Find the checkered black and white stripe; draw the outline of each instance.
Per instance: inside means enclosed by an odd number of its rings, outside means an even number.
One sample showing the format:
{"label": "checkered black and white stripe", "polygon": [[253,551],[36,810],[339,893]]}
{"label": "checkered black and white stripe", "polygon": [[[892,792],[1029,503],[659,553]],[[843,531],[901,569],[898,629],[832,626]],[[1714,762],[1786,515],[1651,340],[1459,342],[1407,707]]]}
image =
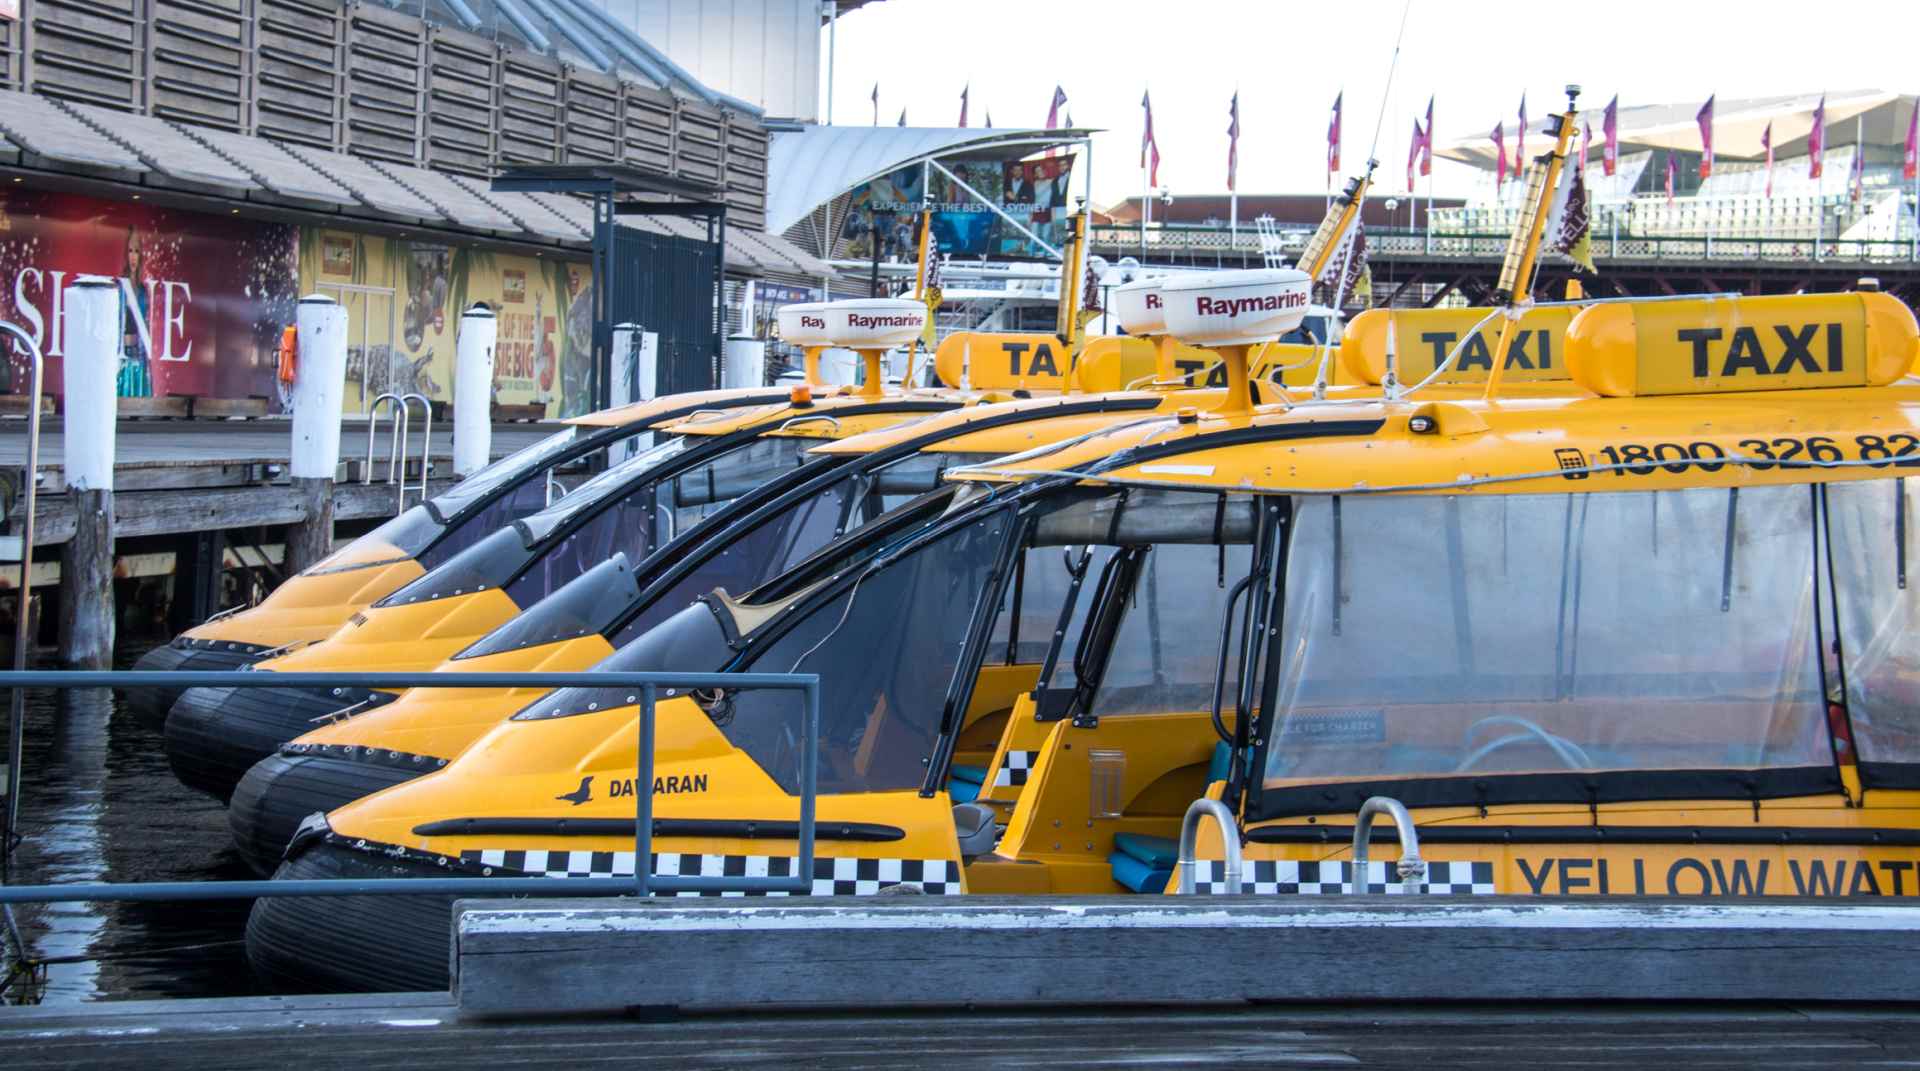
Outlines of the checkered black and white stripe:
{"label": "checkered black and white stripe", "polygon": [[[813,878],[814,895],[871,895],[893,885],[917,885],[929,894],[961,893],[959,866],[954,860],[937,860],[816,856]],[[633,877],[635,852],[548,851],[544,850],[486,850],[461,852],[463,863],[545,877]],[[786,856],[655,853],[653,873],[657,876],[752,877],[785,877],[793,874],[798,858]]]}
{"label": "checkered black and white stripe", "polygon": [[1006,752],[1005,761],[996,774],[993,784],[997,787],[1015,787],[1024,785],[1028,779],[1029,773],[1041,753],[1036,750],[1014,750]]}
{"label": "checkered black and white stripe", "polygon": [[[1351,876],[1351,866],[1348,862],[1332,861],[1254,860],[1243,865],[1242,892],[1254,894],[1346,894]],[[1390,873],[1391,861],[1369,861],[1367,892],[1378,894],[1489,895],[1496,893],[1492,862],[1429,862],[1426,881],[1418,887],[1402,884]],[[1208,860],[1200,862],[1196,876],[1196,893],[1227,893],[1224,861]]]}

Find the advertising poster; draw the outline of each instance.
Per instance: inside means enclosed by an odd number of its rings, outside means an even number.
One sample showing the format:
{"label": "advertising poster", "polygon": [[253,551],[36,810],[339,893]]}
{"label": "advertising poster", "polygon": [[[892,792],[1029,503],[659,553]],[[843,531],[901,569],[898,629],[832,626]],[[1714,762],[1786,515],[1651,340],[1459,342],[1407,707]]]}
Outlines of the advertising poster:
{"label": "advertising poster", "polygon": [[[122,397],[190,396],[276,399],[277,342],[281,328],[294,320],[298,239],[295,227],[38,190],[0,189],[0,317],[24,327],[46,354],[45,391],[62,395],[66,350],[63,318],[64,288],[80,275],[95,274],[117,279],[122,296],[117,390]],[[12,343],[0,374],[0,393],[24,392],[31,371],[25,348]]]}
{"label": "advertising poster", "polygon": [[1011,259],[1050,259],[1045,251],[989,205],[995,206],[1057,250],[1063,240],[1069,211],[1072,156],[1013,161],[991,160],[945,161],[958,180],[915,163],[854,188],[840,230],[849,259],[870,259],[877,240],[882,259],[912,259],[916,253],[916,214],[929,205],[934,213],[930,229],[940,252],[958,256],[987,256]]}
{"label": "advertising poster", "polygon": [[348,412],[359,412],[382,393],[417,393],[434,400],[451,400],[459,311],[483,301],[497,314],[494,401],[511,405],[544,405],[548,416],[579,416],[591,403],[591,272],[587,263],[492,252],[469,247],[303,227],[300,246],[300,275],[303,290],[323,292],[349,306],[350,330],[346,400]]}

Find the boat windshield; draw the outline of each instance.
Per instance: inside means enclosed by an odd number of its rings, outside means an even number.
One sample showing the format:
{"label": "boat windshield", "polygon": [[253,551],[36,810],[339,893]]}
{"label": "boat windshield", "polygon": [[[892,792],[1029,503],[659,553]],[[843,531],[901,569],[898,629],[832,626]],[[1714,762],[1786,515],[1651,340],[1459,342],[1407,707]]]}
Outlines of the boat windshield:
{"label": "boat windshield", "polygon": [[1413,805],[1792,795],[1829,781],[1833,767],[1816,652],[1810,493],[1805,485],[1582,494],[1306,497],[1295,500],[1279,639],[1273,723],[1264,734],[1264,781],[1251,816],[1351,811],[1349,797],[1385,792]]}
{"label": "boat windshield", "polygon": [[442,522],[456,520],[470,506],[492,492],[549,466],[581,438],[583,429],[577,425],[568,427],[488,465],[426,503]]}
{"label": "boat windshield", "polygon": [[[821,732],[818,772],[820,792],[843,793],[917,789],[927,777],[926,761],[938,739],[947,696],[969,632],[1014,522],[1012,508],[996,506],[973,512],[938,535],[871,563],[832,596],[812,602],[785,630],[749,654],[739,670],[772,673],[801,672],[820,674]],[[708,710],[723,733],[790,794],[800,791],[802,702],[796,693],[749,689],[730,696]]]}
{"label": "boat windshield", "polygon": [[303,576],[315,576],[383,565],[397,560],[393,554],[383,554],[376,558],[369,558],[356,551],[350,551],[355,545],[370,546],[377,543],[393,547],[406,557],[422,557],[443,531],[443,527],[423,505],[417,505],[404,511],[302,571]]}
{"label": "boat windshield", "polygon": [[1920,582],[1909,576],[1907,545],[1916,520],[1911,479],[1888,479],[1825,485],[1822,489],[1838,643],[1843,658],[1846,705],[1862,778],[1866,787],[1920,788]]}
{"label": "boat windshield", "polygon": [[585,436],[581,427],[570,427],[492,464],[423,505],[445,524],[445,533],[419,556],[424,567],[431,570],[496,530],[540,512],[568,491],[552,471],[564,462],[570,466],[582,459],[572,452]]}
{"label": "boat windshield", "polygon": [[453,656],[457,660],[471,659],[579,638],[601,630],[638,597],[639,590],[625,555],[618,552]]}
{"label": "boat windshield", "polygon": [[721,588],[736,599],[790,569],[832,541],[863,526],[936,485],[944,468],[980,459],[974,454],[913,454],[876,470],[866,467],[840,469],[840,476],[730,537],[724,544],[710,541],[685,549],[686,556],[700,559],[685,563],[681,576],[622,625],[610,641],[619,647],[702,595]]}
{"label": "boat windshield", "polygon": [[[1246,544],[1218,547],[1166,544],[1146,548],[1129,590],[1113,595],[1126,600],[1119,622],[1104,646],[1103,666],[1087,712],[1099,717],[1211,710],[1219,659],[1219,636],[1226,622],[1229,596],[1252,562],[1252,547]],[[1239,681],[1236,628],[1228,644],[1227,670],[1222,684],[1223,706],[1230,717]],[[1236,606],[1245,607],[1244,594]]]}
{"label": "boat windshield", "polygon": [[556,502],[519,522],[526,542],[531,545],[544,538],[572,518],[625,487],[631,481],[644,475],[687,450],[693,440],[682,437],[666,441],[634,457],[613,466],[596,475]]}
{"label": "boat windshield", "polygon": [[[615,498],[547,549],[508,586],[507,593],[518,606],[529,607],[595,565],[621,552],[636,564],[732,500],[806,461],[809,440],[784,437],[761,437],[741,440],[722,452],[660,479],[647,477],[664,459],[641,465],[668,445],[628,463],[639,465],[620,486],[609,484],[601,499]],[[568,498],[587,496],[588,486]]]}

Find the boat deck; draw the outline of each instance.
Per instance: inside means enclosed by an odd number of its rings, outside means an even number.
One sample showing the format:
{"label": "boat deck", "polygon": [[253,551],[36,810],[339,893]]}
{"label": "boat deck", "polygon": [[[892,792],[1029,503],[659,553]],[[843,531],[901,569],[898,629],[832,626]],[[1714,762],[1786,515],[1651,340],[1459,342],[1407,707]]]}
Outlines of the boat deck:
{"label": "boat deck", "polygon": [[[1272,1067],[1630,1066],[1776,1068],[1920,1064],[1920,1006],[1531,1003],[1486,1005],[1439,1002],[1112,1009],[977,1010],[886,1014],[819,1012],[699,1015],[664,1021],[606,1018],[497,1022],[460,1020],[448,993],[124,1002],[75,1006],[0,1009],[0,1065],[12,1069],[120,1066],[159,1068],[293,1067],[361,1071],[368,1067],[587,1066],[601,1062],[672,1067],[1084,1066],[1209,1064]],[[1364,969],[1364,954],[1345,967]]]}

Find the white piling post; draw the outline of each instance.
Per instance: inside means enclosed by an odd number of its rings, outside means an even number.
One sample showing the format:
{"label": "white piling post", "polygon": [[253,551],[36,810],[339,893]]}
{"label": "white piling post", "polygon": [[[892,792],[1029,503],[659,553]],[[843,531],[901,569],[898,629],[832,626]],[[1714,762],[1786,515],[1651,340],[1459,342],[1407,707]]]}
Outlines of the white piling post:
{"label": "white piling post", "polygon": [[62,548],[61,612],[59,622],[59,654],[64,663],[75,668],[111,668],[116,626],[113,589],[114,523],[113,485],[116,445],[117,389],[122,333],[121,293],[114,281],[103,276],[81,276],[64,290],[64,473],[76,516],[75,534]]}
{"label": "white piling post", "polygon": [[723,345],[722,389],[759,388],[765,386],[765,342],[747,336],[735,336],[726,340]]}
{"label": "white piling post", "polygon": [[497,324],[494,313],[483,304],[476,303],[462,315],[458,333],[454,389],[454,470],[456,477],[465,478],[485,467],[490,461],[492,424],[491,411]]}
{"label": "white piling post", "polygon": [[289,527],[286,561],[291,571],[303,570],[331,553],[334,530],[333,486],[339,465],[341,425],[347,359],[348,317],[345,308],[331,298],[316,294],[300,299],[296,313],[297,356],[293,392],[291,482],[305,509],[305,519]]}

